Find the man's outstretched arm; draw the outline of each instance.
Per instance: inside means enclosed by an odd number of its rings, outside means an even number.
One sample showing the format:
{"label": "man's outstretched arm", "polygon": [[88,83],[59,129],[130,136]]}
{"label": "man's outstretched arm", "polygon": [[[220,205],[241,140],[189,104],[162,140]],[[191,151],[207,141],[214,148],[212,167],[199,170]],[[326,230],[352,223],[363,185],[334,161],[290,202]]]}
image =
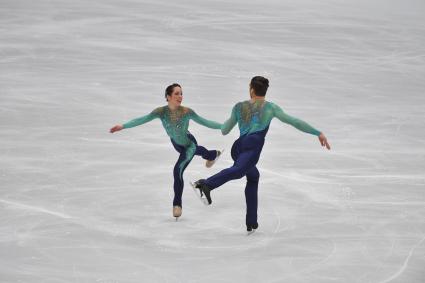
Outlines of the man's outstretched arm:
{"label": "man's outstretched arm", "polygon": [[230,118],[222,124],[221,129],[221,131],[223,135],[227,135],[233,128],[236,124],[237,123],[236,112],[237,105],[235,105],[232,110]]}
{"label": "man's outstretched arm", "polygon": [[283,122],[291,125],[299,130],[313,135],[318,136],[320,142],[322,146],[325,146],[329,151],[330,147],[330,146],[325,135],[307,123],[297,118],[291,116],[285,113],[278,105],[274,104],[274,117],[278,118],[279,120]]}

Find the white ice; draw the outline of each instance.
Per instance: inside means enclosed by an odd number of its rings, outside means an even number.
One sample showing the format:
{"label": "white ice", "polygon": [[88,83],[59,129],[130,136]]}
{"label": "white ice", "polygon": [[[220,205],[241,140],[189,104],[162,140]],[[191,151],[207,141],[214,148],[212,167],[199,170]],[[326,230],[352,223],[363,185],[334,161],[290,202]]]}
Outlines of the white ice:
{"label": "white ice", "polygon": [[[262,282],[317,283],[334,282],[425,283],[425,2],[421,0],[328,0],[202,1],[128,0],[58,1],[1,0],[0,8],[0,282]],[[146,125],[112,134],[107,131],[114,125],[148,113],[156,106],[164,105],[163,90],[169,83],[178,82],[183,86],[185,104],[209,119],[224,121],[237,101],[248,99],[248,82],[253,75],[262,75],[271,79],[267,99],[280,105],[290,114],[308,122],[326,134],[332,147],[331,151],[324,150],[316,138],[277,121],[272,122],[260,162],[259,231],[246,237],[245,218],[244,179],[230,182],[213,192],[213,206],[205,207],[190,190],[189,181],[209,176],[232,164],[230,149],[238,134],[237,128],[227,136],[192,123],[190,128],[200,144],[210,148],[226,148],[226,153],[212,169],[206,169],[202,160],[196,156],[185,173],[186,188],[183,197],[183,215],[177,223],[172,217],[172,169],[178,156],[157,119]]]}

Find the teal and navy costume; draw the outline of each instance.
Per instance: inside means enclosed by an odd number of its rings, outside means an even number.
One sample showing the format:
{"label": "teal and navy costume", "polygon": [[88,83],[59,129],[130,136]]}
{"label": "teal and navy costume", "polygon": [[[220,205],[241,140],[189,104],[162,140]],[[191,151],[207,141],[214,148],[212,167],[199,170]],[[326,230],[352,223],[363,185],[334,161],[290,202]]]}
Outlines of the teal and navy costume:
{"label": "teal and navy costume", "polygon": [[263,100],[258,100],[254,102],[246,101],[237,103],[232,109],[231,116],[223,125],[221,129],[224,135],[228,134],[237,122],[240,132],[240,136],[234,143],[232,147],[231,153],[234,164],[229,168],[223,170],[207,179],[201,181],[211,189],[214,189],[233,179],[239,179],[246,175],[247,181],[245,191],[247,209],[246,220],[247,225],[257,224],[258,189],[259,175],[256,165],[260,156],[271,120],[276,117],[281,121],[291,125],[304,132],[319,136],[320,132],[302,120],[289,116],[276,104]]}
{"label": "teal and navy costume", "polygon": [[194,155],[200,155],[203,159],[210,160],[214,160],[217,154],[217,150],[208,150],[201,146],[197,145],[196,139],[188,132],[189,122],[191,119],[196,122],[206,127],[214,129],[220,129],[222,124],[202,118],[191,109],[186,107],[180,106],[176,109],[172,111],[168,106],[164,106],[155,109],[149,114],[135,119],[128,122],[123,125],[125,129],[144,124],[156,118],[160,119],[167,134],[169,136],[174,147],[180,154],[179,158],[173,170],[174,180],[174,196],[173,205],[182,206],[182,195],[184,183],[183,180],[183,173],[186,168],[192,159]]}

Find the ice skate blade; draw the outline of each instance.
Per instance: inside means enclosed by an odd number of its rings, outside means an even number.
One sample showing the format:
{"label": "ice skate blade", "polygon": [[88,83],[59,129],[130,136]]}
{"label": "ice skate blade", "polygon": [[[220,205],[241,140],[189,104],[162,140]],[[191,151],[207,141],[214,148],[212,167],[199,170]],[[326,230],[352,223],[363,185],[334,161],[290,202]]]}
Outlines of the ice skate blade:
{"label": "ice skate blade", "polygon": [[209,204],[207,199],[201,196],[201,190],[197,188],[196,187],[194,183],[195,182],[190,182],[191,187],[192,185],[193,190],[198,198],[199,199],[200,199],[202,203],[206,206],[210,205]]}
{"label": "ice skate blade", "polygon": [[253,231],[247,231],[247,236],[251,235],[255,233],[256,229],[251,230]]}

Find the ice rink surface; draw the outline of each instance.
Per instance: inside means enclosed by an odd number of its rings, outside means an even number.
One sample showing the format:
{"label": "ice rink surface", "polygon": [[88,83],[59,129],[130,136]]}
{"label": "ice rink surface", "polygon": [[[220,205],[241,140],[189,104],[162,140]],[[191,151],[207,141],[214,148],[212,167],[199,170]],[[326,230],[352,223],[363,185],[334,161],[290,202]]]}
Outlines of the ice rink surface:
{"label": "ice rink surface", "polygon": [[[207,1],[134,1],[102,0],[90,1],[0,0],[0,282],[254,282],[323,283],[328,282],[425,283],[425,79],[425,2],[393,0]],[[183,215],[177,223],[172,217],[172,169],[178,156],[159,121],[113,134],[108,132],[111,127],[148,113],[157,106],[166,105],[162,94],[169,83],[178,82],[183,86],[184,103],[205,117],[222,122],[227,118],[234,103],[248,98],[248,83],[253,75],[262,75],[271,79],[267,99],[280,105],[289,114],[306,121],[325,133],[332,147],[331,151],[324,150],[314,136],[303,133],[277,120],[272,122],[260,162],[259,230],[248,237],[245,230],[244,179],[229,182],[212,193],[214,204],[210,208],[202,205],[188,186],[189,181],[208,176],[232,164],[230,149],[239,132],[235,128],[228,136],[192,123],[190,129],[200,144],[210,148],[226,148],[226,153],[212,169],[206,169],[202,159],[195,157],[184,174],[186,185],[183,197]]]}

